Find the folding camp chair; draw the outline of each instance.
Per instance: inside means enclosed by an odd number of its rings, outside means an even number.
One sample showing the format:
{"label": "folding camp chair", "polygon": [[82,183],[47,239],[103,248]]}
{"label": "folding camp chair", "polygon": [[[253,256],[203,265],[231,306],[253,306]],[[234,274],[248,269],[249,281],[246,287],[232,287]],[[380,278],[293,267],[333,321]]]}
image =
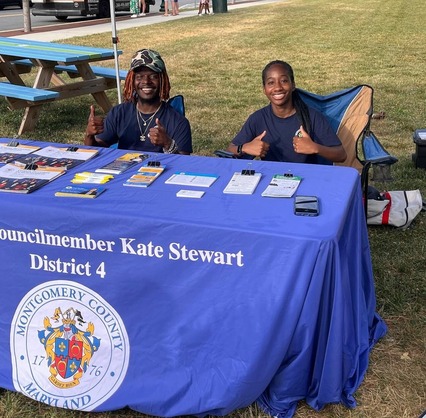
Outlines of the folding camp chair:
{"label": "folding camp chair", "polygon": [[[369,170],[372,166],[380,168],[382,172],[389,170],[391,165],[399,160],[387,152],[378,139],[370,129],[371,118],[373,111],[373,87],[366,85],[359,85],[324,96],[318,95],[299,89],[299,93],[306,104],[316,109],[325,115],[334,130],[341,141],[347,154],[347,159],[342,163],[337,165],[352,166],[360,171],[365,203],[365,210],[367,214],[367,197]],[[382,180],[386,176],[382,174]]]}
{"label": "folding camp chair", "polygon": [[168,103],[176,110],[181,114],[184,116],[185,116],[185,110],[184,97],[181,95],[175,95],[168,100]]}
{"label": "folding camp chair", "polygon": [[347,159],[338,165],[351,166],[361,171],[363,164],[357,157],[356,146],[357,141],[369,127],[371,117],[373,110],[373,90],[370,86],[364,85],[360,85],[355,87],[335,92],[328,95],[319,95],[303,90],[297,89],[303,101],[309,106],[319,111],[326,117],[334,131],[340,139],[347,154]]}

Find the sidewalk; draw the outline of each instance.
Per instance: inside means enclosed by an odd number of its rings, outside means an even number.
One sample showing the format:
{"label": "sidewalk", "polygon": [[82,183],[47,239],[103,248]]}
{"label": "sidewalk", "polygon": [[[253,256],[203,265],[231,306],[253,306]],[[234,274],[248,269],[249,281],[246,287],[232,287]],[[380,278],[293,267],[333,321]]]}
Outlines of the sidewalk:
{"label": "sidewalk", "polygon": [[[69,22],[69,28],[57,30],[49,30],[47,26],[45,31],[36,31],[22,35],[14,36],[14,38],[21,39],[25,39],[48,42],[61,40],[79,36],[84,36],[101,33],[111,32],[111,22],[98,24],[93,24],[92,20],[87,26],[79,26],[77,31],[74,23]],[[130,16],[116,18],[116,32],[129,28],[162,23],[173,20],[191,17],[197,17],[198,13],[197,9],[186,10],[181,8],[178,16],[170,16],[166,17],[161,13],[151,13],[146,16],[132,19]],[[248,7],[274,3],[283,0],[255,0],[253,1],[243,1],[233,4],[227,3],[228,12],[237,9]],[[208,19],[212,16],[202,16],[201,19]]]}

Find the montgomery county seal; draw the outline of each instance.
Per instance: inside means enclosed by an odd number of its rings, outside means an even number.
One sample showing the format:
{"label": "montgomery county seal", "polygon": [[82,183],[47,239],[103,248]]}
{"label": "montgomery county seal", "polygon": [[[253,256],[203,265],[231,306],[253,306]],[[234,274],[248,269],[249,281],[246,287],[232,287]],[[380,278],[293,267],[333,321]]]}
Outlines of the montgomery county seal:
{"label": "montgomery county seal", "polygon": [[124,324],[116,311],[102,297],[83,285],[69,281],[50,281],[33,288],[22,298],[13,318],[10,336],[14,386],[16,390],[31,398],[55,407],[90,411],[99,406],[114,394],[120,386],[127,372],[130,351],[128,337]]}

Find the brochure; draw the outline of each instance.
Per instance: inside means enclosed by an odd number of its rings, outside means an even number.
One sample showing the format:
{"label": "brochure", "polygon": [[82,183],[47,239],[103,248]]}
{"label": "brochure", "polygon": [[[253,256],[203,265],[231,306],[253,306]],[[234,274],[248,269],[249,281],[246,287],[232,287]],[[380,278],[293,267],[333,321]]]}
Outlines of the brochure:
{"label": "brochure", "polygon": [[261,173],[256,172],[248,174],[244,174],[241,172],[235,172],[223,192],[229,194],[253,194],[261,178]]}
{"label": "brochure", "polygon": [[178,172],[174,174],[164,182],[167,184],[170,184],[188,186],[209,187],[216,181],[219,176],[212,174],[207,174],[187,172]]}
{"label": "brochure", "polygon": [[21,157],[21,156],[29,154],[40,149],[38,146],[22,145],[15,141],[13,141],[6,143],[0,143],[0,163],[9,163],[17,158]]}
{"label": "brochure", "polygon": [[262,196],[267,197],[292,197],[296,191],[302,179],[301,177],[289,175],[277,175],[279,174],[273,176],[271,181],[267,187],[262,193]]}
{"label": "brochure", "polygon": [[55,196],[66,197],[91,198],[96,198],[107,189],[100,187],[88,187],[69,185],[60,190],[55,193]]}
{"label": "brochure", "polygon": [[69,169],[78,165],[88,160],[98,154],[99,151],[95,149],[87,149],[70,146],[66,148],[62,148],[54,146],[47,146],[26,156],[17,159],[13,162],[21,167],[33,165],[40,167],[57,169],[58,168]]}
{"label": "brochure", "polygon": [[128,153],[124,154],[111,162],[100,168],[95,170],[97,173],[116,174],[120,174],[143,161],[148,158],[148,155],[138,152],[140,153]]}
{"label": "brochure", "polygon": [[22,168],[13,164],[6,164],[0,168],[0,191],[19,193],[29,193],[41,187],[61,175],[65,173],[64,169],[55,170],[33,169],[28,169]]}
{"label": "brochure", "polygon": [[124,182],[124,186],[143,187],[147,187],[153,183],[162,173],[165,169],[165,166],[143,166],[137,172]]}

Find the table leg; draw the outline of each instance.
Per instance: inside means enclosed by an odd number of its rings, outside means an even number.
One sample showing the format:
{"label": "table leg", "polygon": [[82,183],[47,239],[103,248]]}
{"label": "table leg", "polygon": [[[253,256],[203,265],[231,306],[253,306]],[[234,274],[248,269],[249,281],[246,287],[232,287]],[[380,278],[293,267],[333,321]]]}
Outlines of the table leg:
{"label": "table leg", "polygon": [[[38,105],[34,106],[30,106],[26,107],[24,114],[18,133],[19,136],[24,132],[34,130],[42,109],[42,105]],[[39,68],[33,87],[42,89],[49,87],[52,76],[54,72],[54,65],[48,63],[40,62],[41,67]]]}
{"label": "table leg", "polygon": [[36,106],[26,107],[24,114],[18,133],[20,136],[23,132],[30,131],[34,130],[36,124],[38,120],[40,113],[41,113],[42,105],[38,105]]}
{"label": "table leg", "polygon": [[37,74],[33,87],[36,88],[45,89],[49,87],[54,71],[54,64],[50,63],[48,63],[40,62],[40,67],[37,73]]}
{"label": "table leg", "polygon": [[7,79],[10,83],[24,86],[25,84],[19,74],[19,73],[14,65],[7,61],[5,61],[3,57],[0,57],[0,73],[2,73]]}
{"label": "table leg", "polygon": [[59,75],[54,72],[52,75],[51,83],[55,86],[61,86],[66,85],[66,84]]}

